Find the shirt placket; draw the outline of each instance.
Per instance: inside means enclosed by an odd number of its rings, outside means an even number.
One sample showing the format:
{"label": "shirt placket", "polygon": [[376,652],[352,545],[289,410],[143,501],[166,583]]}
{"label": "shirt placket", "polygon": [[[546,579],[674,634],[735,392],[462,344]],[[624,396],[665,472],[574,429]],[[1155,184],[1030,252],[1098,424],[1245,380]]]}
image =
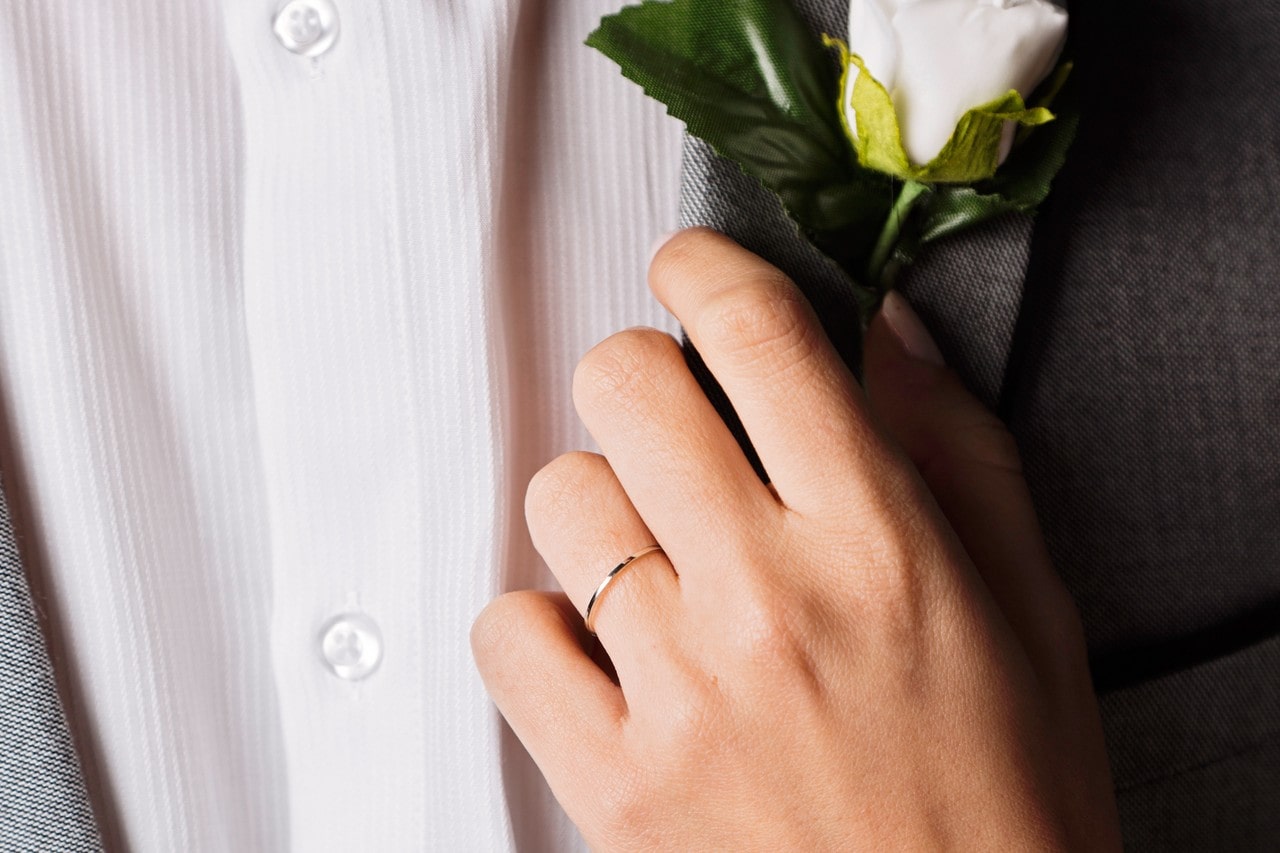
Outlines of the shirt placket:
{"label": "shirt placket", "polygon": [[[469,665],[465,626],[491,587],[501,549],[499,467],[484,240],[453,239],[458,220],[485,221],[487,163],[459,159],[461,141],[475,129],[432,119],[435,114],[460,114],[489,88],[466,78],[425,92],[422,78],[449,70],[437,60],[464,13],[417,3],[300,0],[284,3],[232,3],[227,24],[240,77],[245,132],[244,287],[262,473],[270,516],[273,591],[271,643],[288,777],[291,841],[294,849],[493,849],[508,842],[500,785],[498,732]],[[439,476],[461,463],[464,476]],[[418,261],[425,244],[436,260]]]}

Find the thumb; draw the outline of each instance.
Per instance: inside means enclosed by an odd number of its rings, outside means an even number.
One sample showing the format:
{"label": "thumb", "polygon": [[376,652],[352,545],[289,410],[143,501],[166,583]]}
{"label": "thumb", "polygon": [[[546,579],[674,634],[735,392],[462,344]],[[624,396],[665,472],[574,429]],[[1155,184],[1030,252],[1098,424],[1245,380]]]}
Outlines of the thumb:
{"label": "thumb", "polygon": [[967,391],[957,375],[944,366],[942,355],[921,320],[902,296],[890,291],[868,331],[864,353],[864,377],[868,397],[876,418],[914,463],[1036,667],[1055,682],[1079,665],[1079,660],[1063,661],[1064,649],[1084,650],[1078,618],[1068,593],[1052,568],[1024,477],[1015,441],[1000,420]]}

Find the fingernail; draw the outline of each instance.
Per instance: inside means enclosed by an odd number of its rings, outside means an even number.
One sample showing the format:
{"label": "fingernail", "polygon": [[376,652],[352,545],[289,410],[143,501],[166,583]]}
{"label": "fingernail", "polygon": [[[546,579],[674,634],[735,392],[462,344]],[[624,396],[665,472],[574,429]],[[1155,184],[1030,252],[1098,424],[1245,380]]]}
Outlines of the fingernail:
{"label": "fingernail", "polygon": [[670,231],[659,236],[655,239],[651,246],[649,258],[649,264],[651,264],[658,253],[679,231]]}
{"label": "fingernail", "polygon": [[944,359],[934,340],[923,323],[905,298],[895,291],[890,291],[883,300],[881,310],[885,320],[904,351],[912,357],[936,366],[943,366]]}

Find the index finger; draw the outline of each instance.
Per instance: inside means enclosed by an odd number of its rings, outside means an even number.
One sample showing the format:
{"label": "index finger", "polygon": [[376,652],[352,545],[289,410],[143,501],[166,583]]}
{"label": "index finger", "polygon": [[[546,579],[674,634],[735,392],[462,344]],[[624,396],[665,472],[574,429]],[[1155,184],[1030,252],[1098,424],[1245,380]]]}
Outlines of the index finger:
{"label": "index finger", "polygon": [[717,232],[697,227],[674,235],[656,254],[649,270],[650,287],[661,302],[676,316],[733,405],[784,505],[798,511],[819,509],[850,498],[850,485],[866,476],[869,460],[880,453],[881,444],[870,418],[863,393],[827,337],[818,318],[798,287],[775,267]]}

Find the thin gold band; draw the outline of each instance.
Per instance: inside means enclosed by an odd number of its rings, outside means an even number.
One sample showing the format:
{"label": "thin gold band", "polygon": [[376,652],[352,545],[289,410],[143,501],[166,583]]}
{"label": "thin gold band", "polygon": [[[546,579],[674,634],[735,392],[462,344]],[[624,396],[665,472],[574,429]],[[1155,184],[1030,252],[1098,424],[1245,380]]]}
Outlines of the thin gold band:
{"label": "thin gold band", "polygon": [[641,549],[628,556],[612,569],[600,583],[591,597],[586,608],[584,621],[587,631],[594,636],[596,632],[594,628],[596,611],[596,605],[615,578],[634,562],[640,558],[649,554],[662,551],[661,546],[654,544]]}

